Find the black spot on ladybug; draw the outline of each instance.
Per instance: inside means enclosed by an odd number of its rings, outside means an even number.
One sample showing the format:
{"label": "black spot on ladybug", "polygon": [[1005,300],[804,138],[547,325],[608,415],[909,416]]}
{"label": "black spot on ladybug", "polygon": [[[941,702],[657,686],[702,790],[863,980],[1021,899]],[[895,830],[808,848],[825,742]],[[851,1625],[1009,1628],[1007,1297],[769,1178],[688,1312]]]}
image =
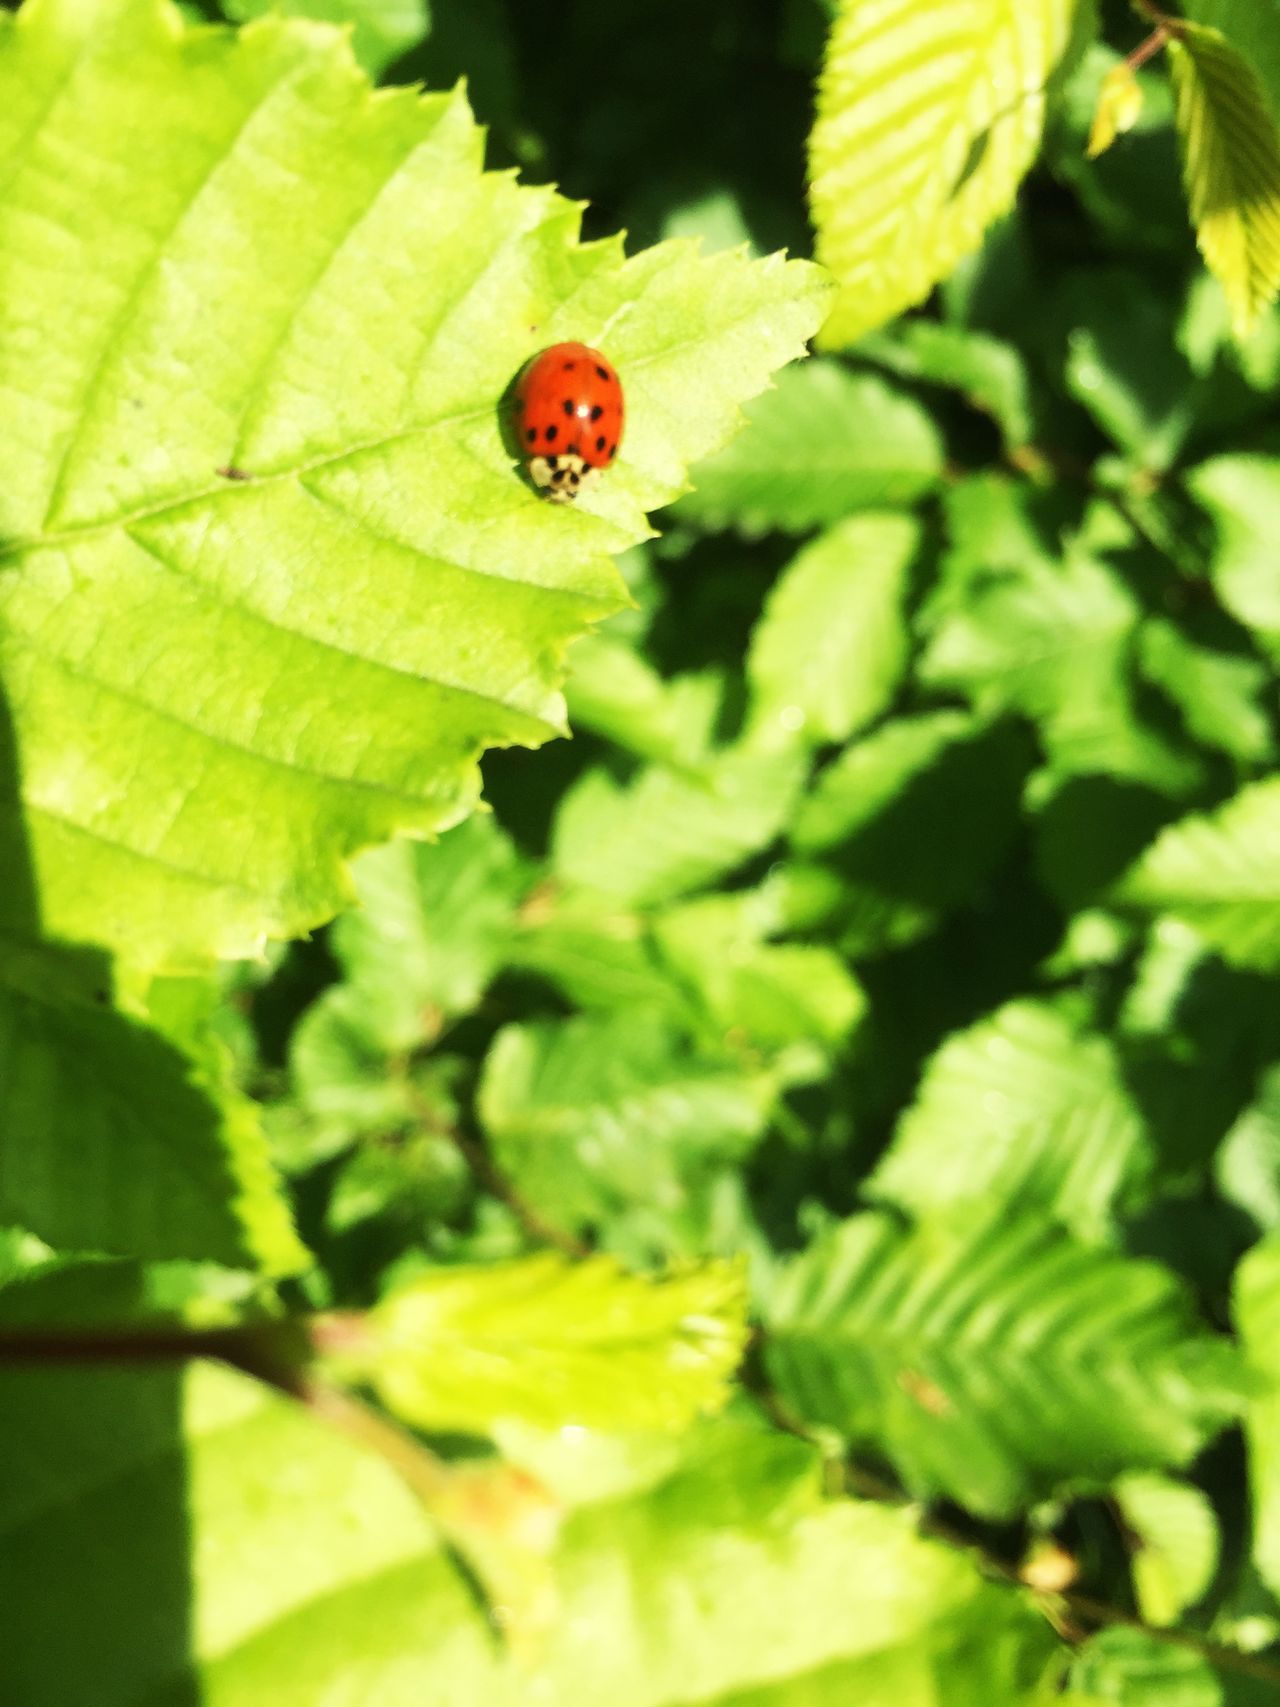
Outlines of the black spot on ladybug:
{"label": "black spot on ladybug", "polygon": [[597,453],[605,451],[607,441],[604,435],[597,437],[595,446]]}
{"label": "black spot on ladybug", "polygon": [[563,402],[562,406],[566,416],[572,418],[575,412],[575,405],[572,399],[566,398]]}
{"label": "black spot on ladybug", "polygon": [[612,378],[610,371],[605,367],[601,365],[596,365],[596,373],[602,381],[608,382]]}
{"label": "black spot on ladybug", "polygon": [[590,413],[591,422],[597,422],[603,414],[603,407],[598,404],[592,406]]}
{"label": "black spot on ladybug", "polygon": [[571,371],[575,369],[577,365],[577,358],[566,360],[563,365],[565,371]]}
{"label": "black spot on ladybug", "polygon": [[579,445],[575,442],[567,447],[565,454],[570,457],[580,457],[581,453]]}
{"label": "black spot on ladybug", "polygon": [[526,436],[527,440],[531,443],[536,440],[537,432],[536,427],[530,427],[527,429]]}
{"label": "black spot on ladybug", "polygon": [[609,447],[608,455],[611,460],[616,456],[618,447],[616,442]]}
{"label": "black spot on ladybug", "polygon": [[545,429],[545,437],[548,443],[553,442],[556,438],[558,434],[558,428],[554,423]]}

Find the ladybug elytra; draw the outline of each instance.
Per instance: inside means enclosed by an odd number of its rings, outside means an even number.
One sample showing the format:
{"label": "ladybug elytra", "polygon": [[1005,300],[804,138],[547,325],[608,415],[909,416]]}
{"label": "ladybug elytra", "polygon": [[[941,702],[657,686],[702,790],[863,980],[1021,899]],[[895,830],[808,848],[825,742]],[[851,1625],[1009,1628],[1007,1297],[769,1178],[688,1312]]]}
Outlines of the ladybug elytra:
{"label": "ladybug elytra", "polygon": [[533,358],[520,377],[515,394],[515,421],[530,477],[553,501],[567,503],[615,459],[623,431],[624,405],[621,385],[612,364],[599,351],[581,343],[565,342],[550,347]]}

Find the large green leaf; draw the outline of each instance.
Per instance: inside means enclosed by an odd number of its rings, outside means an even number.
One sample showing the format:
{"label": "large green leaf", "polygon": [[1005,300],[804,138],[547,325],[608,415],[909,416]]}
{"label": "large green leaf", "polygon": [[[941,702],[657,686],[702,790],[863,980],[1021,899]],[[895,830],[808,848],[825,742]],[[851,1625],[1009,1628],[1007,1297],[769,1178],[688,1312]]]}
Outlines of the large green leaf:
{"label": "large green leaf", "polygon": [[[619,241],[579,246],[575,205],[481,169],[481,139],[460,94],[370,93],[339,36],[319,26],[267,19],[241,33],[184,33],[159,0],[33,0],[0,36],[0,243],[9,316],[0,348],[0,380],[22,404],[4,412],[4,681],[15,731],[8,832],[16,855],[18,791],[43,930],[71,941],[97,941],[145,967],[255,951],[265,935],[298,933],[347,899],[346,856],[397,831],[432,832],[464,814],[476,796],[475,758],[484,745],[540,741],[563,726],[559,660],[569,639],[618,600],[609,554],[645,535],[644,510],[677,494],[686,464],[724,442],[737,408],[816,326],[827,287],[810,266],[667,245],[624,261]],[[597,495],[571,511],[539,502],[504,450],[503,392],[533,349],[567,335],[605,343],[626,384],[630,419],[623,457]],[[4,928],[30,931],[6,895]]]}
{"label": "large green leaf", "polygon": [[990,222],[1007,210],[1038,149],[1044,114],[1044,87],[1070,46],[1079,0],[869,0],[845,0],[835,20],[819,86],[818,115],[810,143],[811,198],[820,258],[836,274],[842,289],[821,337],[831,347],[844,346],[923,298],[964,257],[977,248]]}
{"label": "large green leaf", "polygon": [[[643,1484],[570,1504],[556,1538],[557,1505],[515,1486],[472,1519],[471,1536],[521,1548],[541,1570],[545,1596],[525,1642],[508,1655],[425,1510],[386,1464],[236,1373],[198,1365],[183,1378],[161,1373],[4,1373],[0,1398],[18,1450],[0,1463],[0,1576],[8,1621],[0,1674],[14,1707],[171,1707],[198,1699],[209,1707],[317,1707],[317,1702],[404,1707],[603,1707],[736,1707],[740,1701],[803,1702],[809,1707],[892,1698],[964,1707],[980,1700],[1029,1707],[1056,1645],[1047,1625],[1020,1594],[984,1582],[970,1559],[915,1536],[909,1514],[821,1498],[814,1454],[802,1444],[741,1423],[709,1424],[665,1456]],[[559,1498],[593,1443],[570,1435],[559,1440]]]}
{"label": "large green leaf", "polygon": [[869,1181],[869,1191],[920,1213],[968,1206],[978,1213],[994,1202],[1044,1210],[1087,1240],[1106,1239],[1117,1211],[1140,1199],[1154,1160],[1140,1115],[1123,1082],[1115,1051],[1106,1036],[1090,1033],[1044,1002],[1012,1002],[976,1025],[951,1036],[927,1066],[915,1100],[899,1123],[893,1143]]}
{"label": "large green leaf", "polygon": [[1144,909],[1167,911],[1193,925],[1204,939],[1235,965],[1269,971],[1280,969],[1280,779],[1271,777],[1244,788],[1213,812],[1185,817],[1168,826],[1123,876],[1113,891],[1115,900]]}
{"label": "large green leaf", "polygon": [[1068,1480],[1097,1486],[1122,1470],[1184,1463],[1239,1410],[1247,1384],[1231,1347],[1198,1328],[1177,1281],[1164,1269],[1086,1248],[1036,1216],[954,1216],[907,1232],[889,1216],[865,1214],[844,1222],[815,1244],[784,1273],[769,1304],[768,1368],[788,1407],[801,1418],[887,1451],[910,1487],[921,1495],[944,1493],[981,1512],[1007,1515],[1049,1487]]}
{"label": "large green leaf", "polygon": [[1280,290],[1280,140],[1276,117],[1251,66],[1219,30],[1182,21],[1168,43],[1176,100],[1176,120],[1183,147],[1184,177],[1198,242],[1207,264],[1225,288],[1238,332],[1247,334]]}

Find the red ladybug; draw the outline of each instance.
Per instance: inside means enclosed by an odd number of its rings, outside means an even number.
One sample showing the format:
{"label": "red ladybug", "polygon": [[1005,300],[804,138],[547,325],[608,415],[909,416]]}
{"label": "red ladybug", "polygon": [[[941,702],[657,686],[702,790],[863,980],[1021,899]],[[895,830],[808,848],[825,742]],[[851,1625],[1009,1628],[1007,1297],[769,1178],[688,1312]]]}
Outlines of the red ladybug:
{"label": "red ladybug", "polygon": [[614,461],[623,432],[624,404],[622,389],[615,369],[599,351],[575,341],[552,345],[531,360],[518,381],[515,398],[515,419],[530,478],[555,502],[572,502],[586,485]]}

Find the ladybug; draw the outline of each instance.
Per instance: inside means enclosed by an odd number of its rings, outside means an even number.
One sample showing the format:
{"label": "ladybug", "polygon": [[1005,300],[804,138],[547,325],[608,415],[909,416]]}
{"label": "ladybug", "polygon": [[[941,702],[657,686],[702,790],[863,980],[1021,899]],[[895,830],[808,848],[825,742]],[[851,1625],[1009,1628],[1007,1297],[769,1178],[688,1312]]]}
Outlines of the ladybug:
{"label": "ladybug", "polygon": [[623,432],[624,404],[622,388],[613,366],[599,351],[578,342],[564,342],[545,349],[531,360],[518,381],[515,396],[516,427],[531,480],[554,501],[566,504],[615,459]]}

